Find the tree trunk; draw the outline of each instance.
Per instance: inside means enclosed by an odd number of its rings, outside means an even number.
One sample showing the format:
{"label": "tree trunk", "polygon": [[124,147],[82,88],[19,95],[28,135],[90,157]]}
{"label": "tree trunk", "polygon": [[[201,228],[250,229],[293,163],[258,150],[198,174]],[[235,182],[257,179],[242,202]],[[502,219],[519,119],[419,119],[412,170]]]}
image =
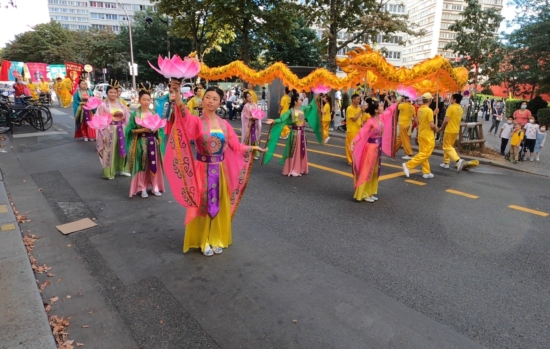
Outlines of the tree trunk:
{"label": "tree trunk", "polygon": [[242,36],[241,57],[241,59],[244,63],[248,65],[250,60],[249,47],[249,19],[247,18],[243,20]]}
{"label": "tree trunk", "polygon": [[336,23],[336,19],[339,10],[338,5],[336,0],[330,0],[330,17],[331,23],[329,26],[328,51],[328,70],[336,74],[337,67],[336,63],[337,49],[337,30],[338,28]]}

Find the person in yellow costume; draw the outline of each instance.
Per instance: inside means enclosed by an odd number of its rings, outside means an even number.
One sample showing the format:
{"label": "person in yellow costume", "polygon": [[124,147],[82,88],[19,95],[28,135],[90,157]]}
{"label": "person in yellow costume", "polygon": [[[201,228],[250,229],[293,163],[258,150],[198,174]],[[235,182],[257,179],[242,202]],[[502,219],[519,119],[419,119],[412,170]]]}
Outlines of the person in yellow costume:
{"label": "person in yellow costume", "polygon": [[402,145],[405,155],[401,158],[407,160],[412,159],[413,152],[411,146],[410,137],[410,133],[412,125],[412,121],[415,114],[415,110],[410,102],[409,97],[403,96],[398,106],[399,114],[398,123],[399,131],[397,137],[395,146],[395,150],[398,151]]}
{"label": "person in yellow costume", "polygon": [[37,100],[38,98],[38,86],[30,79],[27,85],[28,88],[31,94],[32,99]]}
{"label": "person in yellow costume", "polygon": [[73,84],[70,78],[66,77],[59,83],[59,96],[61,103],[61,107],[64,108],[70,108],[71,101],[72,97],[71,93],[73,85]]}
{"label": "person in yellow costume", "polygon": [[419,153],[406,163],[402,164],[406,177],[410,177],[410,170],[420,165],[422,166],[422,177],[426,179],[434,178],[434,176],[431,172],[429,161],[435,146],[435,135],[438,131],[437,127],[434,123],[434,114],[429,106],[434,97],[429,93],[422,94],[422,105],[418,110],[418,135]]}
{"label": "person in yellow costume", "polygon": [[[281,99],[279,109],[279,115],[281,116],[289,110],[291,98],[290,97],[290,89],[287,87],[285,87],[285,94]],[[290,129],[286,124],[282,131],[280,137],[282,139],[287,139],[291,130]]]}
{"label": "person in yellow costume", "polygon": [[202,108],[202,96],[204,95],[204,91],[202,90],[200,86],[198,86],[194,88],[193,93],[194,91],[194,96],[188,100],[186,105],[191,114],[195,116],[200,116],[199,113],[199,108]]}
{"label": "person in yellow costume", "polygon": [[258,103],[258,98],[256,94],[253,89],[253,85],[249,83],[247,89],[243,90],[243,96],[245,92],[249,92],[252,97],[253,102],[256,104]]}
{"label": "person in yellow costume", "polygon": [[351,98],[352,104],[347,108],[346,113],[346,156],[348,165],[352,166],[352,153],[350,149],[351,144],[353,140],[359,132],[363,124],[370,118],[369,114],[364,112],[368,106],[367,104],[359,106],[360,100],[360,94],[353,94]]}
{"label": "person in yellow costume", "polygon": [[460,125],[463,115],[463,109],[460,104],[462,98],[461,94],[457,93],[452,95],[451,99],[452,103],[447,109],[445,117],[441,127],[444,131],[443,142],[443,147],[444,155],[443,162],[440,166],[447,169],[449,168],[450,161],[453,160],[457,165],[457,172],[460,172],[464,166],[464,160],[461,160],[454,148],[454,144],[460,131]]}
{"label": "person in yellow costume", "polygon": [[331,120],[332,104],[332,100],[331,96],[327,95],[324,95],[323,98],[324,105],[322,109],[322,129],[323,141],[325,144],[330,140],[329,133],[329,129]]}
{"label": "person in yellow costume", "polygon": [[42,94],[49,94],[50,92],[50,87],[48,82],[47,82],[42,78],[38,85],[38,89],[41,95]]}

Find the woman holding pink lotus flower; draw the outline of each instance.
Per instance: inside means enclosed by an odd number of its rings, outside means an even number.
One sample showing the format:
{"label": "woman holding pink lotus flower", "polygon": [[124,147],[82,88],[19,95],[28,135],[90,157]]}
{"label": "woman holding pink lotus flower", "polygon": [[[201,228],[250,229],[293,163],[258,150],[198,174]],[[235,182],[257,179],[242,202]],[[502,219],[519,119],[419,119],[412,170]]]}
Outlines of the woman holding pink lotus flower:
{"label": "woman holding pink lotus flower", "polygon": [[132,178],[130,186],[129,196],[131,197],[140,192],[143,199],[148,197],[147,189],[151,186],[152,193],[156,196],[161,196],[164,191],[164,178],[162,168],[161,146],[164,142],[164,134],[163,129],[166,124],[166,119],[162,120],[157,114],[153,115],[149,109],[151,102],[151,94],[147,91],[140,91],[139,98],[140,107],[131,114],[128,124],[125,129],[126,144],[126,148],[128,152],[128,168],[130,169]]}
{"label": "woman holding pink lotus flower", "polygon": [[106,90],[107,92],[107,98],[97,109],[96,117],[110,116],[111,120],[110,125],[103,129],[100,129],[97,133],[97,142],[96,146],[103,169],[103,177],[107,179],[114,179],[116,174],[129,177],[132,176],[127,172],[126,161],[126,147],[124,129],[128,123],[129,117],[129,113],[126,107],[118,99],[118,93],[116,87],[109,85]]}
{"label": "woman holding pink lotus flower", "polygon": [[[262,123],[261,120],[265,115],[254,101],[251,93],[247,91],[244,94],[245,105],[243,106],[243,110],[241,114],[241,120],[242,124],[241,133],[241,144],[259,146],[261,138],[261,127]],[[254,154],[254,158],[256,161],[259,157],[259,153],[257,150]]]}

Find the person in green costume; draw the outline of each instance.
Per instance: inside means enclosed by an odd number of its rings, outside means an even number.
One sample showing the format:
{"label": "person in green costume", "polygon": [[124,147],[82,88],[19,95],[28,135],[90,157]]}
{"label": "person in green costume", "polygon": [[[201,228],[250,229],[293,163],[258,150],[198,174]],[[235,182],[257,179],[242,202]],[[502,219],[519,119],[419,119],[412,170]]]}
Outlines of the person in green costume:
{"label": "person in green costume", "polygon": [[284,152],[280,162],[283,167],[282,174],[286,176],[300,176],[308,173],[307,143],[304,129],[306,120],[314,131],[317,140],[319,144],[323,144],[320,118],[319,118],[317,105],[320,101],[317,95],[308,106],[302,106],[303,98],[293,89],[289,110],[279,118],[274,120],[268,120],[266,124],[272,124],[268,137],[267,146],[268,149],[263,158],[263,164],[267,164],[273,157],[281,132],[286,124],[292,129],[287,140]]}
{"label": "person in green costume", "polygon": [[150,92],[143,90],[139,93],[139,99],[140,107],[131,114],[128,124],[125,129],[126,148],[128,152],[128,166],[131,172],[132,180],[131,180],[129,196],[131,197],[140,192],[143,199],[148,197],[147,189],[151,186],[152,193],[156,196],[161,196],[164,191],[164,178],[162,168],[161,145],[164,145],[164,131],[162,128],[154,132],[147,128],[141,126],[136,123],[136,119],[143,119],[152,114],[149,108],[151,101],[151,97]]}

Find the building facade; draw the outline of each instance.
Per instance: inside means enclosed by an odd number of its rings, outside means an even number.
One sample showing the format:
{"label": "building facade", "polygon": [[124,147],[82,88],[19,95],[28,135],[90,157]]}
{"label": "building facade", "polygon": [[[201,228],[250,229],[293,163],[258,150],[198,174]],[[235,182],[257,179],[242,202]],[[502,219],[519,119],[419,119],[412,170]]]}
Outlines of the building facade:
{"label": "building facade", "polygon": [[119,5],[116,1],[110,0],[102,1],[80,0],[48,0],[49,14],[51,19],[57,21],[64,27],[73,30],[85,30],[91,28],[106,30],[110,30],[116,32],[120,31],[121,27],[126,25],[128,19],[124,10],[128,13],[128,17],[132,20],[135,12],[154,9],[149,0],[121,0]]}
{"label": "building facade", "polygon": [[[403,2],[407,8],[407,12],[409,16],[409,21],[418,25],[418,29],[424,29],[427,33],[421,37],[413,37],[407,38],[408,42],[402,52],[402,65],[410,68],[415,64],[432,57],[439,55],[449,59],[456,59],[456,54],[444,50],[445,45],[456,38],[456,33],[448,30],[449,26],[459,19],[461,19],[461,13],[467,5],[464,0],[404,0]],[[501,11],[503,7],[503,0],[479,0],[483,8],[491,7]]]}

